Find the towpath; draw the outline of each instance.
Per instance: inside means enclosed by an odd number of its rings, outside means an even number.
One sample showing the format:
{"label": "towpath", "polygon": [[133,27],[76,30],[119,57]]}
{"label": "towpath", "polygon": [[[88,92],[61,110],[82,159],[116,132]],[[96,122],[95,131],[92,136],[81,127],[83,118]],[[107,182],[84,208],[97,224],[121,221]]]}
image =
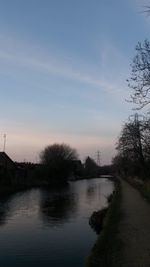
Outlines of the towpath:
{"label": "towpath", "polygon": [[142,197],[140,193],[125,181],[121,180],[122,189],[122,193],[121,208],[123,215],[119,225],[119,236],[123,243],[122,255],[121,260],[121,266],[126,267],[150,267],[150,204]]}

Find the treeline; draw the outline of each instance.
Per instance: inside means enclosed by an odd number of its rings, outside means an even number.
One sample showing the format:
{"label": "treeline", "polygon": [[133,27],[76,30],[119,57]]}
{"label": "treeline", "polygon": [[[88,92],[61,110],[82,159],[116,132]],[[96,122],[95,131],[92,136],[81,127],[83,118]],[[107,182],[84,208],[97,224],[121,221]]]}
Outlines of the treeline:
{"label": "treeline", "polygon": [[84,160],[83,164],[79,158],[77,151],[73,148],[66,144],[54,144],[49,146],[48,146],[41,152],[40,159],[40,164],[36,171],[35,178],[39,178],[40,180],[42,176],[45,182],[52,184],[63,184],[71,180],[86,179],[100,177],[100,175],[105,174],[110,174],[110,166],[101,166],[103,167],[98,166],[98,165],[94,159],[88,156]]}
{"label": "treeline", "polygon": [[135,104],[137,112],[140,109],[140,115],[137,113],[129,117],[128,121],[123,125],[117,144],[117,154],[113,161],[115,171],[120,174],[126,177],[132,176],[131,177],[135,176],[143,180],[150,178],[150,122],[149,109],[146,115],[141,115],[143,108],[149,107],[150,103],[150,43],[147,39],[143,43],[139,42],[136,47],[136,54],[131,65],[131,77],[127,80],[129,88],[131,89],[131,92],[129,102]]}
{"label": "treeline", "polygon": [[138,177],[142,179],[147,179],[145,178],[150,177],[150,119],[143,116],[140,116],[137,114],[134,115],[129,117],[128,121],[123,125],[122,130],[119,137],[116,149],[117,149],[117,156],[113,159],[113,163],[116,171],[120,174],[126,177],[129,176],[134,176]]}
{"label": "treeline", "polygon": [[13,162],[5,152],[0,152],[0,182],[1,188],[5,186],[9,188],[23,188],[35,186],[61,186],[65,184],[71,180],[86,179],[99,177],[103,174],[110,174],[111,166],[98,166],[94,159],[88,156],[87,156],[83,164],[78,155],[77,151],[73,148],[66,144],[59,144],[55,143],[57,144],[50,145],[44,148],[40,155],[40,162],[37,164],[26,162],[19,163],[17,162]]}
{"label": "treeline", "polygon": [[40,157],[41,159],[40,176],[44,176],[50,183],[60,183],[58,184],[64,183],[69,180],[85,179],[92,178],[100,177],[100,175],[105,174],[110,174],[111,170],[111,166],[104,166],[102,167],[98,166],[98,165],[94,159],[88,156],[86,157],[84,162],[83,164],[79,158],[77,151],[73,148],[66,144],[52,144],[54,145],[47,146],[42,152]]}

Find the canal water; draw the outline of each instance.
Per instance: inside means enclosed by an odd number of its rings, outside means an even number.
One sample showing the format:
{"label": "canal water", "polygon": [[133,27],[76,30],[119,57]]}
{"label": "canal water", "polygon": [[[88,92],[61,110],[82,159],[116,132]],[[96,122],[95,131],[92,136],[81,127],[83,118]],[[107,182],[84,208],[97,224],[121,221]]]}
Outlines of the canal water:
{"label": "canal water", "polygon": [[65,188],[54,191],[43,189],[34,189],[14,194],[8,198],[0,199],[0,266],[5,267],[13,266],[18,267],[31,266],[44,267],[50,266],[51,267],[76,267],[85,266],[85,261],[89,254],[97,238],[97,236],[89,224],[89,219],[93,211],[99,210],[107,205],[107,196],[113,191],[113,183],[106,178],[98,179],[83,180],[72,182]]}

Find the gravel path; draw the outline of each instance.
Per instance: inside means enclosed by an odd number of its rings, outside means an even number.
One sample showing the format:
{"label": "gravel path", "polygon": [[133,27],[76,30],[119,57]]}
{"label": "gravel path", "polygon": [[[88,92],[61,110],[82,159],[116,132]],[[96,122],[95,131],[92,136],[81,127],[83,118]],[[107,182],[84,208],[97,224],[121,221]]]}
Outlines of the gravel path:
{"label": "gravel path", "polygon": [[150,204],[141,196],[139,192],[126,182],[121,179],[122,190],[122,194],[121,209],[123,212],[123,216],[120,222],[119,229],[119,236],[123,243],[123,250],[122,261],[121,266],[126,267],[150,267]]}

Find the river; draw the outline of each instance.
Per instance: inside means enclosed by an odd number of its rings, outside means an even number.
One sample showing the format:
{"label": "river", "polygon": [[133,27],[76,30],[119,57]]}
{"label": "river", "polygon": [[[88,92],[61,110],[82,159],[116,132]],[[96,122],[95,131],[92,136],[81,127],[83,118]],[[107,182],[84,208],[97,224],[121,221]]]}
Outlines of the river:
{"label": "river", "polygon": [[13,266],[18,267],[30,266],[43,267],[51,266],[52,267],[77,267],[84,266],[86,258],[87,258],[96,240],[97,236],[89,224],[89,217],[91,216],[92,212],[98,210],[107,205],[107,196],[113,191],[113,183],[105,178],[99,179],[95,178],[95,179],[75,181],[70,183],[66,188],[53,191],[46,189],[33,189],[11,195],[11,196],[0,199],[0,266],[5,267]]}

